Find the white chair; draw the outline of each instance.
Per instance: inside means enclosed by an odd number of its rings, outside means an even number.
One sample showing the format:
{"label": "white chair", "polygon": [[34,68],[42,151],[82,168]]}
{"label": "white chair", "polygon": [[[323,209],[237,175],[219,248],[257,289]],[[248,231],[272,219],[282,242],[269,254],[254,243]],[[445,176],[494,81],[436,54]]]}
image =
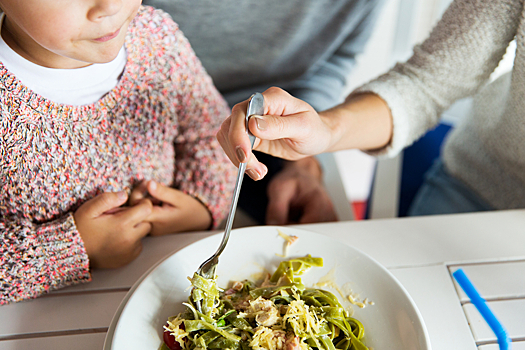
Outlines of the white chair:
{"label": "white chair", "polygon": [[316,156],[323,169],[323,178],[324,184],[331,198],[339,221],[347,221],[354,220],[354,214],[349,200],[346,196],[346,192],[341,177],[334,155],[331,153],[327,153]]}

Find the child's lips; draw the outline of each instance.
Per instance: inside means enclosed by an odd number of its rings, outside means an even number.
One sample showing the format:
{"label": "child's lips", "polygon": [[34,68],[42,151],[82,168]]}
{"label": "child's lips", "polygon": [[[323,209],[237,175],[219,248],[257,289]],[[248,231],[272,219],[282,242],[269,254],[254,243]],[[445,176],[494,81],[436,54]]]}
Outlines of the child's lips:
{"label": "child's lips", "polygon": [[110,33],[108,34],[98,38],[94,39],[94,41],[101,42],[105,42],[110,40],[114,38],[119,34],[120,30],[120,28],[115,31],[116,32]]}

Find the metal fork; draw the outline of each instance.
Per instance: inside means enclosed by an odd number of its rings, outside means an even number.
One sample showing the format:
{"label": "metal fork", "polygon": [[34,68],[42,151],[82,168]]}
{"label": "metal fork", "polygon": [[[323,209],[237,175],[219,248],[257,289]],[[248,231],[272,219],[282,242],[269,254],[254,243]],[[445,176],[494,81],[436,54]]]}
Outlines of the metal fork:
{"label": "metal fork", "polygon": [[[240,163],[236,182],[233,194],[232,202],[230,208],[226,223],[225,231],[219,247],[213,255],[201,264],[196,272],[204,278],[209,279],[214,278],[216,269],[220,255],[223,251],[228,241],[232,227],[240,191],[246,167],[246,163]],[[259,93],[256,93],[251,96],[248,106],[246,116],[246,131],[249,137],[252,149],[256,138],[248,131],[248,124],[249,118],[253,115],[263,115],[264,111],[264,99],[263,95]],[[197,302],[197,307],[200,313],[201,311],[201,307],[200,302]]]}

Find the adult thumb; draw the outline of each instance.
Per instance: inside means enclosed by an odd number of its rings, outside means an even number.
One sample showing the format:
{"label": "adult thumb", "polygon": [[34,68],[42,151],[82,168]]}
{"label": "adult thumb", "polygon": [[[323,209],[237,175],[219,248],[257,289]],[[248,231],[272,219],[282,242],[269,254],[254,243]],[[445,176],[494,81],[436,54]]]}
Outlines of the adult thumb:
{"label": "adult thumb", "polygon": [[271,141],[282,139],[299,140],[303,140],[311,127],[307,114],[304,112],[299,112],[299,113],[282,116],[276,115],[252,116],[249,121],[249,128],[253,135],[262,140]]}

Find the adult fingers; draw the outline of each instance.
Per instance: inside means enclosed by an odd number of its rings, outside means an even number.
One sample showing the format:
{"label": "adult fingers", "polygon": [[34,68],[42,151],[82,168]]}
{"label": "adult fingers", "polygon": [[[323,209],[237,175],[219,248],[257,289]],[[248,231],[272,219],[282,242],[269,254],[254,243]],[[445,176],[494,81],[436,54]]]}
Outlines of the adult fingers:
{"label": "adult fingers", "polygon": [[268,172],[268,168],[262,163],[257,160],[256,156],[252,153],[252,155],[250,159],[247,164],[245,172],[249,177],[256,181],[262,179],[267,173]]}
{"label": "adult fingers", "polygon": [[87,215],[94,218],[99,216],[124,204],[128,198],[126,192],[122,191],[120,192],[106,192],[99,195],[89,200],[82,205],[78,210],[84,211]]}
{"label": "adult fingers", "polygon": [[[249,129],[261,142],[254,148],[262,152],[286,159],[295,160],[320,152],[324,149],[329,139],[329,130],[317,112],[307,103],[292,96],[280,88],[270,88],[263,93],[265,101],[265,112],[263,116],[253,116],[249,121]],[[232,141],[233,147],[235,146],[233,139]]]}
{"label": "adult fingers", "polygon": [[265,101],[265,109],[264,116],[255,116],[249,119],[249,130],[256,136],[264,140],[273,140],[293,137],[297,134],[297,130],[303,129],[307,116],[316,116],[315,110],[307,103],[299,99],[294,97],[287,92],[277,87],[271,87],[262,93]]}
{"label": "adult fingers", "polygon": [[[314,152],[320,147],[322,151],[325,140],[326,128],[319,116],[311,106],[305,102],[292,96],[280,88],[271,88],[263,92],[265,103],[264,116],[255,116],[249,119],[248,128],[257,138],[254,149],[279,157],[290,159],[299,159]],[[246,131],[245,119],[246,115],[247,100],[234,106],[231,115],[223,124],[217,136],[218,140],[232,162],[237,165],[248,161],[248,168],[261,170],[260,165],[251,155],[251,146]],[[321,135],[324,141],[318,147],[319,139],[316,135]]]}
{"label": "adult fingers", "polygon": [[296,194],[296,187],[293,182],[286,181],[277,183],[275,182],[271,183],[268,188],[268,203],[266,213],[266,224],[271,225],[282,225],[287,224],[291,203]]}
{"label": "adult fingers", "polygon": [[304,111],[284,116],[276,115],[252,116],[249,121],[249,127],[252,134],[262,140],[255,149],[265,152],[266,141],[270,141],[284,139],[289,139],[301,141],[306,136],[306,132],[311,128],[310,124]]}
{"label": "adult fingers", "polygon": [[265,101],[265,115],[277,115],[284,116],[292,114],[315,110],[308,103],[304,101],[293,96],[284,90],[280,88],[276,87],[271,87],[262,93]]}
{"label": "adult fingers", "polygon": [[[242,149],[243,148],[238,148],[237,151],[233,149],[228,136],[231,118],[230,116],[221,126],[221,131],[217,135],[217,139],[221,145],[221,146],[233,164],[239,168],[240,160],[246,161],[246,155]],[[247,161],[246,173],[254,180],[259,180],[263,178],[268,171],[267,167],[263,163],[259,162],[256,156],[251,152],[251,148],[249,147],[250,151],[249,158]],[[259,141],[258,139],[255,142],[256,145]]]}
{"label": "adult fingers", "polygon": [[[250,118],[248,127],[254,136],[258,137],[261,140],[256,140],[254,144],[254,149],[262,150],[259,145],[265,140],[275,140],[296,135],[295,129],[304,124],[304,118],[303,114],[306,112],[315,112],[313,108],[305,102],[292,96],[282,89],[273,87],[268,89],[262,93],[265,101],[264,112],[264,116],[254,116]],[[232,114],[223,124],[220,134],[221,143],[229,155],[234,164],[243,163],[250,159],[251,149],[251,145],[246,132],[246,112],[249,99],[236,105],[232,109]],[[297,118],[288,121],[287,119],[293,116]]]}
{"label": "adult fingers", "polygon": [[239,160],[236,153],[231,146],[230,141],[228,137],[231,120],[231,116],[229,116],[222,124],[220,129],[216,136],[219,143],[230,160],[235,166],[239,167]]}
{"label": "adult fingers", "polygon": [[246,112],[248,104],[248,99],[236,105],[232,109],[232,115],[231,113],[227,137],[229,144],[229,151],[235,154],[237,162],[243,163],[249,160],[252,153],[251,150],[251,144],[246,129]]}
{"label": "adult fingers", "polygon": [[302,214],[298,222],[303,224],[307,223],[326,222],[337,221],[337,217],[335,211],[332,204],[330,200],[316,200],[313,198],[309,198],[309,200],[304,203],[303,210]]}

